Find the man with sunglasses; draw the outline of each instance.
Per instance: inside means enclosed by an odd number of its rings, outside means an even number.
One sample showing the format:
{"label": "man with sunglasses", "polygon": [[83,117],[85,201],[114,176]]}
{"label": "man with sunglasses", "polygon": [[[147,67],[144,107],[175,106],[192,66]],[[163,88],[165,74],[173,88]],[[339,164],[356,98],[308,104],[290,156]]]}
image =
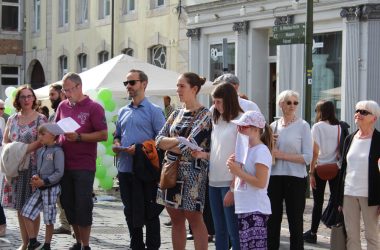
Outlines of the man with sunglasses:
{"label": "man with sunglasses", "polygon": [[0,118],[1,116],[4,120],[6,125],[6,123],[9,117],[9,115],[4,112],[5,110],[5,103],[1,98],[0,101]]}
{"label": "man with sunglasses", "polygon": [[56,122],[66,117],[70,117],[76,121],[81,127],[74,132],[66,133],[60,137],[59,141],[62,145],[64,151],[65,161],[65,171],[61,183],[62,190],[61,197],[61,203],[63,207],[67,218],[75,233],[76,243],[69,249],[74,250],[90,250],[89,243],[92,221],[93,202],[92,193],[96,167],[97,147],[97,142],[103,141],[107,140],[107,127],[104,109],[97,103],[92,100],[87,96],[83,94],[81,77],[78,74],[69,72],[62,79],[63,84],[62,89],[67,99],[61,102],[57,110],[55,120]]}
{"label": "man with sunglasses", "polygon": [[[237,76],[234,75],[230,73],[227,73],[220,76],[214,80],[213,85],[217,85],[223,83],[228,83],[232,85],[236,90],[239,94],[239,88],[240,82]],[[242,109],[244,112],[249,111],[257,111],[261,113],[261,112],[257,104],[252,101],[244,99],[239,96],[238,97],[239,104]]]}
{"label": "man with sunglasses", "polygon": [[[137,249],[159,249],[161,243],[159,214],[155,213],[155,197],[146,198],[142,193],[140,199],[148,200],[152,200],[149,206],[145,206],[144,214],[148,216],[142,220],[139,214],[143,208],[133,207],[137,203],[136,196],[134,196],[134,184],[137,178],[132,174],[133,160],[133,156],[135,153],[135,144],[140,144],[145,141],[154,139],[165,123],[165,119],[162,111],[160,107],[148,101],[145,96],[145,92],[148,82],[148,76],[142,71],[133,69],[127,74],[126,79],[123,83],[127,90],[128,94],[132,99],[132,102],[124,107],[119,111],[115,134],[113,151],[117,154],[117,161],[118,175],[121,197],[124,207],[124,214],[126,218],[130,236],[130,248],[134,250]],[[152,188],[152,194],[157,193],[157,183],[154,182],[148,187],[148,184],[144,184],[145,188]],[[143,238],[143,225],[146,225],[146,239],[145,244]]]}

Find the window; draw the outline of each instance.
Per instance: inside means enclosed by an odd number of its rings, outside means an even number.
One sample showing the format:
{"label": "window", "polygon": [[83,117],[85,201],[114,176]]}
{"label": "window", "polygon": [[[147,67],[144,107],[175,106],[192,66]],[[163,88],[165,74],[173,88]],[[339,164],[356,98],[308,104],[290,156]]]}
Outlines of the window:
{"label": "window", "polygon": [[80,24],[86,23],[88,20],[88,0],[79,0],[77,3],[77,23]]}
{"label": "window", "polygon": [[69,5],[68,0],[59,0],[59,26],[62,27],[67,25],[68,24],[69,14]]}
{"label": "window", "polygon": [[130,56],[133,56],[134,52],[132,48],[126,48],[122,50],[122,53]]}
{"label": "window", "polygon": [[159,7],[164,6],[165,2],[165,0],[155,0],[156,6],[157,7]]}
{"label": "window", "polygon": [[1,26],[2,30],[7,31],[18,31],[19,29],[18,24],[19,26],[19,0],[2,0],[1,11]]}
{"label": "window", "polygon": [[78,55],[78,72],[82,72],[87,70],[87,54],[83,53],[82,53]]}
{"label": "window", "polygon": [[1,84],[4,85],[18,85],[19,83],[19,76],[18,67],[12,66],[1,66],[1,73],[0,71],[1,77]]}
{"label": "window", "polygon": [[162,68],[166,68],[166,47],[162,45],[158,45],[153,47],[150,49],[150,63],[154,65]]}
{"label": "window", "polygon": [[39,0],[34,0],[34,32],[38,32],[40,29],[40,24],[41,8],[41,1]]}
{"label": "window", "polygon": [[98,53],[98,63],[100,64],[104,62],[108,61],[109,55],[110,54],[106,51],[102,51]]}
{"label": "window", "polygon": [[62,79],[65,74],[68,73],[68,65],[67,56],[63,55],[59,57],[59,63],[58,78],[61,79]]}
{"label": "window", "polygon": [[[230,73],[235,74],[235,43],[227,43],[226,53],[223,53],[223,44],[221,43],[219,44],[214,44],[210,45],[210,76],[210,80],[215,80],[216,78],[224,73]],[[227,65],[223,65],[224,57],[224,56],[227,57],[226,60]],[[227,70],[227,72],[224,71]]]}
{"label": "window", "polygon": [[109,16],[110,16],[110,0],[99,0],[99,19],[103,19]]}
{"label": "window", "polygon": [[134,11],[135,9],[135,0],[123,0],[123,4],[122,8],[123,12],[123,15],[129,14],[129,13]]}

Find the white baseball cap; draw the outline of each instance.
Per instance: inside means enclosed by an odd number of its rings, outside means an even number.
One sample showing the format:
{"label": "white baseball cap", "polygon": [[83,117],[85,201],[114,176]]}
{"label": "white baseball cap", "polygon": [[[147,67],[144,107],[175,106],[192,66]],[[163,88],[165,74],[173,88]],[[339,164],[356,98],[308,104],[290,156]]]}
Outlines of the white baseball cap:
{"label": "white baseball cap", "polygon": [[265,119],[263,115],[263,114],[257,111],[246,111],[240,118],[240,119],[230,121],[233,123],[239,126],[254,126],[260,128],[264,128],[266,123]]}

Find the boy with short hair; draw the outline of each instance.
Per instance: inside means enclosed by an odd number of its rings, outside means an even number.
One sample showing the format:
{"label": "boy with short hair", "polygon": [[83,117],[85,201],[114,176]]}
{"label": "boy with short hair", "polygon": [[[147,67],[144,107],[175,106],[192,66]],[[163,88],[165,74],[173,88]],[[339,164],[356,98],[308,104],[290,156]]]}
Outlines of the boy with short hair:
{"label": "boy with short hair", "polygon": [[[56,142],[58,136],[51,129],[51,124],[46,123],[40,126],[38,130],[38,138],[43,147],[37,150],[37,172],[31,177],[31,184],[35,190],[24,206],[21,213],[24,219],[29,238],[28,250],[41,249],[50,250],[50,244],[52,237],[57,212],[56,207],[57,200],[61,191],[59,183],[64,173],[64,154],[62,149]],[[37,239],[38,232],[35,231],[34,222],[39,215],[42,210],[46,227],[45,238],[45,243],[42,247],[42,243],[38,242]]]}

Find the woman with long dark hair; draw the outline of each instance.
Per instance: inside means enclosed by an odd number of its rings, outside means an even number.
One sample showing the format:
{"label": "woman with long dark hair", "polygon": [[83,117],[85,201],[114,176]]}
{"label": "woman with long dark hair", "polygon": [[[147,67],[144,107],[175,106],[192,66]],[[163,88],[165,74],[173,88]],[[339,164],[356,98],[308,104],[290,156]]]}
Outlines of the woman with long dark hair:
{"label": "woman with long dark hair", "polygon": [[[316,118],[315,123],[312,127],[311,131],[313,140],[313,156],[311,161],[309,174],[310,178],[310,185],[312,189],[314,203],[313,207],[311,229],[304,233],[304,241],[311,243],[317,243],[317,233],[322,213],[326,183],[327,181],[320,178],[316,173],[317,164],[326,164],[338,162],[340,153],[339,145],[343,145],[344,140],[348,133],[348,124],[343,122],[341,124],[335,115],[335,106],[331,101],[321,100],[316,105]],[[328,181],[330,192],[330,200],[335,197],[338,174],[336,177]]]}

